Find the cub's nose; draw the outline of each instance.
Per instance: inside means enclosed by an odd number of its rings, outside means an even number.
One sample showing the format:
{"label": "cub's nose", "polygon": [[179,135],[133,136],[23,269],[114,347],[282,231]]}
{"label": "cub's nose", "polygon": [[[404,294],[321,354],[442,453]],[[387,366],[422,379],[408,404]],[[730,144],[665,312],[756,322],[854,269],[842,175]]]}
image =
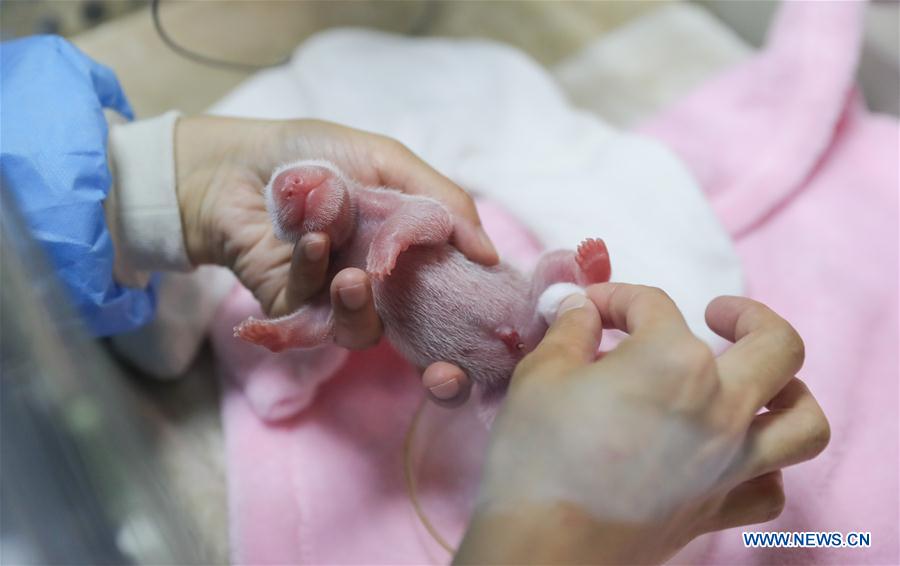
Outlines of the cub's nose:
{"label": "cub's nose", "polygon": [[300,166],[288,169],[278,174],[271,184],[271,196],[275,209],[276,223],[281,234],[287,237],[301,234],[306,216],[311,213],[308,200],[313,192],[327,182],[331,172],[325,168],[317,166]]}
{"label": "cub's nose", "polygon": [[272,189],[275,194],[275,199],[279,205],[285,205],[292,201],[300,201],[301,205],[309,193],[327,180],[329,171],[323,167],[294,167],[279,174],[272,183]]}

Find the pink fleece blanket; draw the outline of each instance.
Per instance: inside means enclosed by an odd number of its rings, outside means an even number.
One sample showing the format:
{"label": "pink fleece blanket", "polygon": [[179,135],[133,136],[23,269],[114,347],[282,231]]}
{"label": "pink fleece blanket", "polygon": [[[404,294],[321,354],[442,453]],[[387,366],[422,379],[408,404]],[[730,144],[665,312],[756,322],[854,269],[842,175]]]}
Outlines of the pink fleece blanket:
{"label": "pink fleece blanket", "polygon": [[672,147],[694,172],[721,220],[733,236],[744,266],[748,295],[768,304],[794,324],[807,343],[807,359],[800,376],[806,380],[831,421],[832,445],[817,460],[785,471],[786,510],[778,520],[752,529],[764,531],[871,531],[871,549],[745,549],[738,528],[700,539],[679,556],[679,561],[717,563],[765,563],[898,564],[900,535],[898,369],[898,173],[900,128],[896,119],[867,112],[853,84],[860,47],[864,2],[799,2],[783,5],[762,54],[705,86],[643,128]]}
{"label": "pink fleece blanket", "polygon": [[[871,549],[745,549],[737,530],[699,538],[675,559],[680,562],[733,563],[898,563],[898,551],[898,246],[898,126],[896,120],[867,114],[852,86],[859,45],[861,6],[853,3],[788,4],[780,14],[766,49],[751,61],[707,85],[645,128],[672,146],[692,168],[734,238],[748,274],[750,294],[784,314],[806,338],[808,353],[804,376],[830,417],[833,431],[832,446],[817,460],[786,471],[788,505],[781,518],[757,530],[871,532]],[[215,320],[213,336],[225,383],[223,405],[234,561],[254,564],[443,563],[451,558],[424,530],[408,501],[403,472],[403,443],[410,421],[422,398],[416,373],[384,344],[375,350],[352,354],[301,415],[267,425],[256,414],[277,418],[297,411],[297,389],[311,390],[289,356],[276,360],[231,338],[231,325],[258,310],[248,293],[236,289]],[[457,544],[468,517],[486,435],[472,409],[452,412],[431,407],[425,412],[412,457],[424,510],[444,537]],[[504,253],[533,258],[538,250],[524,231],[498,209],[482,209],[487,228]]]}
{"label": "pink fleece blanket", "polygon": [[[276,355],[233,338],[232,327],[249,316],[261,316],[258,305],[247,290],[238,286],[224,303],[213,324],[212,337],[223,379],[223,419],[226,442],[232,553],[235,564],[420,564],[449,562],[451,556],[428,533],[412,508],[404,476],[404,443],[414,414],[424,399],[417,372],[385,343],[372,350],[350,354],[330,347],[312,358],[302,351]],[[467,408],[451,411],[427,404],[414,437],[411,461],[421,507],[440,534],[452,544],[458,544],[470,514],[488,433],[473,402]],[[541,250],[531,235],[499,207],[483,200],[477,204],[485,227],[503,257],[521,265],[533,264]],[[310,376],[326,376],[330,367],[337,373],[322,385],[309,382]]]}

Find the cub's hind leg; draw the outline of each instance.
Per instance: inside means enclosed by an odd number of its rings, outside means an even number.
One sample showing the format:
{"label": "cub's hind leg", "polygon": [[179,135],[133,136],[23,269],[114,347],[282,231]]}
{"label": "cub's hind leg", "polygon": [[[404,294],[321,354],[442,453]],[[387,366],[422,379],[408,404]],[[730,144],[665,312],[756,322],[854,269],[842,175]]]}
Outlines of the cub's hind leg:
{"label": "cub's hind leg", "polygon": [[333,335],[333,319],[331,305],[327,301],[304,306],[294,313],[277,319],[261,320],[250,317],[234,329],[235,336],[252,343],[265,347],[274,352],[278,352],[290,348],[310,348],[318,346],[329,341]]}

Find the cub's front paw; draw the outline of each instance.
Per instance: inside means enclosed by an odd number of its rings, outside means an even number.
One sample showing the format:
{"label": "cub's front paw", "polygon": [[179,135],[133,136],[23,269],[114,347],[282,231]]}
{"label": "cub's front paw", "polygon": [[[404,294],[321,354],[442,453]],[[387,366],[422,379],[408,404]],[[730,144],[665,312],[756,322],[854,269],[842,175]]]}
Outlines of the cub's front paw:
{"label": "cub's front paw", "polygon": [[396,265],[397,259],[402,250],[400,248],[380,246],[371,248],[367,257],[367,263],[366,272],[375,279],[382,280],[389,276]]}

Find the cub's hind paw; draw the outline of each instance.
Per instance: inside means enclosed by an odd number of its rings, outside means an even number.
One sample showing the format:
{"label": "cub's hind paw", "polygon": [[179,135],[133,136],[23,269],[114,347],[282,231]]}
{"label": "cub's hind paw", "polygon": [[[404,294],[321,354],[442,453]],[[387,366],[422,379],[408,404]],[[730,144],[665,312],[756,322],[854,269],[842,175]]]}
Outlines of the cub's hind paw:
{"label": "cub's hind paw", "polygon": [[586,285],[589,284],[607,282],[611,276],[611,266],[607,247],[602,239],[596,239],[591,238],[583,240],[577,249],[576,256],[576,262],[580,270],[579,283]]}
{"label": "cub's hind paw", "polygon": [[284,330],[269,322],[260,320],[250,317],[239,325],[234,328],[234,336],[251,343],[265,347],[274,352],[278,352],[286,348],[286,343]]}

